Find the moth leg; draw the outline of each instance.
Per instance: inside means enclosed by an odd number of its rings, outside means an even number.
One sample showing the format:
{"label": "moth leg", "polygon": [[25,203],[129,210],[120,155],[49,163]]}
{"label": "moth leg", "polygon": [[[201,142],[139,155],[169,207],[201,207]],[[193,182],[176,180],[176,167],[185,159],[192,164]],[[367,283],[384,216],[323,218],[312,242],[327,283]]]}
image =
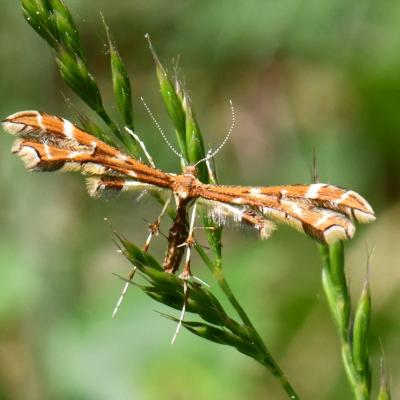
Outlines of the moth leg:
{"label": "moth leg", "polygon": [[186,311],[186,307],[188,298],[188,288],[187,279],[184,279],[183,282],[183,296],[184,300],[183,305],[176,330],[173,337],[171,341],[171,344],[175,344],[174,343],[179,333],[184,317]]}
{"label": "moth leg", "polygon": [[190,269],[191,253],[192,249],[196,244],[193,233],[194,231],[194,225],[196,217],[196,211],[197,205],[196,202],[193,206],[191,219],[190,222],[188,235],[186,241],[179,246],[186,246],[186,255],[184,267],[182,273],[178,276],[185,281],[189,280],[193,276]]}
{"label": "moth leg", "polygon": [[134,131],[127,127],[125,127],[125,129],[137,142],[141,148],[147,159],[150,165],[154,168],[156,168],[155,165],[155,164],[146,147],[144,143]]}
{"label": "moth leg", "polygon": [[[158,235],[161,219],[165,213],[171,200],[171,196],[169,196],[163,207],[161,212],[157,219],[156,219],[154,223],[148,225],[149,230],[149,234],[143,248],[143,251],[147,252],[149,248],[151,242],[154,237]],[[112,314],[112,318],[114,318],[118,311],[122,303],[130,285],[134,277],[137,270],[137,266],[134,266],[128,275],[127,280],[124,286],[120,296],[117,302]]]}
{"label": "moth leg", "polygon": [[153,224],[149,224],[148,229],[149,227],[149,234],[145,244],[143,250],[147,252],[150,245],[151,240],[156,236],[157,236],[160,230],[159,227],[160,227],[161,219],[167,210],[168,207],[171,200],[171,194],[166,201],[164,205],[160,214]]}
{"label": "moth leg", "polygon": [[191,250],[195,245],[195,241],[193,236],[194,226],[196,215],[196,210],[197,206],[195,202],[193,207],[188,236],[185,242],[179,246],[186,246],[186,255],[184,267],[182,272],[179,276],[183,281],[183,305],[176,330],[172,339],[171,344],[175,344],[174,343],[179,333],[185,315],[188,297],[188,280],[193,276],[191,272],[190,266],[191,258]]}

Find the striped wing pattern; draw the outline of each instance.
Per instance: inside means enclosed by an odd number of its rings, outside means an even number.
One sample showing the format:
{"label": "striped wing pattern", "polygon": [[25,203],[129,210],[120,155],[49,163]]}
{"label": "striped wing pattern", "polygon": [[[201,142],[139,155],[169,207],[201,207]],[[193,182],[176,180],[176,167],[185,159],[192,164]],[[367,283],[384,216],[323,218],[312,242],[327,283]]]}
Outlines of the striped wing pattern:
{"label": "striped wing pattern", "polygon": [[278,222],[287,224],[321,242],[330,244],[340,240],[345,240],[353,237],[355,230],[353,222],[368,223],[375,220],[374,212],[366,200],[357,193],[326,184],[319,183],[308,185],[293,185],[262,187],[249,187],[214,185],[201,185],[198,195],[206,199],[243,207]]}
{"label": "striped wing pattern", "polygon": [[[103,190],[115,191],[123,188],[122,183],[129,179],[162,188],[171,188],[171,175],[142,163],[132,158],[80,129],[67,120],[36,111],[25,111],[11,115],[3,121],[3,127],[10,133],[15,135],[19,138],[13,143],[12,151],[21,157],[28,169],[35,171],[79,171],[85,174],[101,176],[98,180],[92,178],[89,183],[91,194],[96,195]],[[109,177],[116,178],[111,186]]]}
{"label": "striped wing pattern", "polygon": [[209,215],[218,223],[222,223],[230,217],[235,221],[256,228],[264,238],[268,238],[275,229],[274,221],[287,224],[321,242],[330,244],[340,240],[350,239],[354,234],[355,230],[353,222],[366,223],[375,220],[374,212],[366,200],[354,191],[342,189],[329,184],[317,183],[309,185],[294,185],[259,187],[213,185],[201,184],[190,171],[180,175],[169,174],[140,162],[132,158],[75,126],[67,120],[36,111],[25,111],[11,115],[3,121],[3,127],[17,138],[11,150],[21,157],[28,169],[35,171],[79,171],[90,176],[87,180],[89,195],[96,197],[110,197],[123,191],[138,190],[154,190],[171,189],[177,197],[197,199],[208,207]]}

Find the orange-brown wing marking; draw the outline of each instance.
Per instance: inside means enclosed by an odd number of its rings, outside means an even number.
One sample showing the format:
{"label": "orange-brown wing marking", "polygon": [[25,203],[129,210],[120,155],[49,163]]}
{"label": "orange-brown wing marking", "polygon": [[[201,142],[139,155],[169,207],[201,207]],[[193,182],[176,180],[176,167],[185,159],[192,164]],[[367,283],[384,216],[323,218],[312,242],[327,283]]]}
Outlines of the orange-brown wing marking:
{"label": "orange-brown wing marking", "polygon": [[[364,198],[354,191],[343,189],[332,185],[321,183],[306,185],[290,185],[274,187],[271,188],[275,193],[280,193],[282,196],[293,199],[306,199],[316,206],[337,211],[344,214],[360,223],[367,223],[375,220],[374,212],[371,206]],[[269,192],[270,188],[261,188]]]}
{"label": "orange-brown wing marking", "polygon": [[[340,189],[330,185],[314,187],[310,185],[278,186],[274,187],[245,187],[210,185],[203,185],[197,189],[199,197],[210,199],[236,205],[249,206],[276,221],[287,224],[299,230],[324,243],[332,243],[336,241],[351,238],[354,233],[354,226],[348,217],[352,217],[360,223],[370,222],[375,219],[372,209],[362,197],[354,192]],[[321,191],[322,196],[318,197]]]}
{"label": "orange-brown wing marking", "polygon": [[113,147],[108,145],[91,135],[81,130],[68,121],[60,118],[35,111],[29,111],[15,114],[7,118],[3,123],[3,127],[9,132],[19,137],[14,144],[12,150],[22,158],[27,168],[36,171],[80,171],[86,174],[124,176],[142,182],[166,188],[171,188],[171,175],[142,163],[132,158]]}
{"label": "orange-brown wing marking", "polygon": [[323,208],[319,208],[312,206],[307,202],[301,201],[294,201],[286,199],[282,199],[279,209],[267,207],[260,207],[259,210],[265,215],[277,221],[291,226],[297,230],[305,233],[315,239],[323,243],[332,244],[339,240],[346,240],[352,238],[355,232],[355,228],[352,222],[344,215],[334,211]]}
{"label": "orange-brown wing marking", "polygon": [[[367,223],[375,220],[374,212],[372,208],[366,200],[356,192],[339,188],[331,185],[322,184],[300,185],[293,185],[262,187],[250,187],[234,186],[212,185],[203,185],[200,190],[211,193],[218,197],[219,201],[225,201],[232,204],[256,206],[270,206],[279,205],[281,199],[290,199],[294,201],[302,201],[319,208],[326,208],[344,214],[360,223]],[[204,197],[203,193],[199,195]]]}
{"label": "orange-brown wing marking", "polygon": [[49,139],[53,138],[66,141],[59,145],[71,146],[76,145],[96,147],[97,151],[112,156],[117,156],[120,152],[113,147],[108,145],[90,134],[80,129],[69,121],[59,117],[36,111],[23,111],[14,114],[6,118],[3,122],[3,127],[9,132],[22,137],[41,138],[47,137]]}

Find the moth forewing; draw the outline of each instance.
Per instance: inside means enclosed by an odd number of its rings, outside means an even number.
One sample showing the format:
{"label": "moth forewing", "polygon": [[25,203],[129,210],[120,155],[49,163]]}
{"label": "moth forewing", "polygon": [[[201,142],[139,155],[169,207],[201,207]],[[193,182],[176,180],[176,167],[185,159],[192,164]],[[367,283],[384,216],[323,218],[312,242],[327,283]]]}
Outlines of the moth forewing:
{"label": "moth forewing", "polygon": [[36,171],[52,171],[56,170],[63,171],[79,170],[83,173],[93,175],[107,175],[125,177],[141,182],[166,188],[170,188],[172,183],[171,175],[138,161],[80,129],[67,120],[35,111],[24,111],[12,115],[3,121],[3,126],[5,130],[18,137],[13,147],[13,151],[21,157],[28,169]]}
{"label": "moth forewing", "polygon": [[105,199],[109,200],[118,197],[120,194],[125,193],[142,192],[159,193],[167,190],[154,185],[120,177],[114,177],[105,175],[98,177],[90,177],[86,179],[86,185],[88,192],[91,197]]}
{"label": "moth forewing", "polygon": [[263,187],[229,186],[219,185],[202,185],[198,189],[199,196],[205,199],[237,206],[245,206],[257,211],[277,222],[284,223],[302,232],[323,243],[331,244],[339,240],[349,239],[354,235],[355,229],[350,219],[363,223],[372,222],[375,218],[372,208],[364,198],[352,191],[347,191],[328,184],[317,184],[313,185],[294,185]]}

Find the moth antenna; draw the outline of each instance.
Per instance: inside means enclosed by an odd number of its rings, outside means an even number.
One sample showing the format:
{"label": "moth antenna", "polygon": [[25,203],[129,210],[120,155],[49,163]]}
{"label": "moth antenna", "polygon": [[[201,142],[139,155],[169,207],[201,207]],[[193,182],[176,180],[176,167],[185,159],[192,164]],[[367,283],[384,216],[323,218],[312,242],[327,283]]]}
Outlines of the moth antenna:
{"label": "moth antenna", "polygon": [[233,131],[235,127],[236,121],[236,117],[234,108],[232,100],[230,98],[229,103],[231,112],[231,116],[232,120],[231,121],[231,125],[224,139],[218,148],[213,152],[209,158],[213,158],[224,146],[228,140]]}
{"label": "moth antenna", "polygon": [[144,100],[142,96],[141,98],[140,98],[146,110],[156,127],[159,131],[162,137],[168,146],[173,152],[173,153],[177,155],[180,159],[185,161],[185,159],[182,154],[177,151],[170,142],[164,132],[160,125],[156,119],[148,106]]}
{"label": "moth antenna", "polygon": [[147,159],[150,165],[154,168],[156,168],[155,165],[155,164],[152,158],[148,152],[146,147],[144,143],[134,131],[127,127],[125,127],[125,130],[134,138],[141,148]]}
{"label": "moth antenna", "polygon": [[[231,125],[224,139],[215,151],[209,150],[206,157],[198,161],[195,165],[196,166],[200,163],[206,161],[206,162],[214,157],[224,146],[228,140],[232,133],[235,127],[236,121],[236,117],[234,108],[232,100],[229,100],[229,102],[231,113],[232,120],[231,121]],[[208,167],[209,171],[212,169]]]}

